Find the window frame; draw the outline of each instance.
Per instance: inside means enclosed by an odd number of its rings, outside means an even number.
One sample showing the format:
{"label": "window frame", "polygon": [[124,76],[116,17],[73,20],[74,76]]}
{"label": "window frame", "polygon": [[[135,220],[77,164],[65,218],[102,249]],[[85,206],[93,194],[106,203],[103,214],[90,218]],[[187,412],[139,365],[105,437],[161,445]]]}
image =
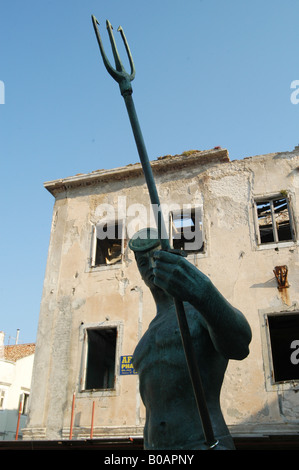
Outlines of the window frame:
{"label": "window frame", "polygon": [[[102,223],[98,222],[98,223],[92,225],[91,248],[90,267],[94,270],[119,269],[122,265],[124,260],[125,255],[125,251],[127,243],[127,233],[125,221],[123,218],[118,220],[114,220],[106,221]],[[110,263],[96,264],[96,258],[98,243],[97,231],[97,227],[107,225],[108,226],[112,226],[116,227],[121,226],[121,255],[120,260],[114,263],[108,264]]]}
{"label": "window frame", "polygon": [[1,411],[5,410],[5,406],[7,394],[7,387],[0,385],[0,411]]}
{"label": "window frame", "polygon": [[[260,249],[270,248],[278,246],[286,246],[293,245],[297,240],[295,227],[295,223],[292,210],[291,198],[289,194],[279,193],[275,193],[264,196],[258,196],[254,197],[253,202],[254,219],[255,231],[255,239],[257,247]],[[275,217],[273,201],[280,199],[285,199],[287,206],[289,217],[290,232],[292,238],[288,240],[279,240],[279,238],[275,221]],[[258,221],[258,204],[267,203],[268,202],[270,206],[272,223],[273,241],[267,242],[261,242],[259,219]]]}
{"label": "window frame", "polygon": [[[197,211],[201,211],[200,223],[201,221],[201,227],[198,228],[201,232],[202,243],[201,248],[192,250],[193,249],[188,249],[180,248],[186,252],[187,256],[195,255],[196,256],[205,254],[206,250],[206,245],[204,235],[204,224],[203,205],[187,205],[181,209],[176,209],[169,212],[169,242],[172,249],[174,247],[173,240],[173,230],[174,220],[175,216],[183,216],[185,211],[190,212],[190,217],[191,219],[193,214]],[[185,243],[193,243],[192,241],[186,240]],[[196,216],[195,219],[196,221]]]}
{"label": "window frame", "polygon": [[22,415],[28,415],[29,407],[29,405],[30,393],[26,391],[23,391],[20,396],[20,403],[22,403],[21,412]]}
{"label": "window frame", "polygon": [[[80,330],[80,341],[82,342],[81,361],[79,386],[78,388],[81,396],[90,396],[90,394],[97,396],[115,396],[120,394],[120,378],[118,373],[120,365],[120,361],[123,332],[123,323],[118,321],[114,322],[108,321],[104,321],[99,323],[94,323],[82,324]],[[86,382],[87,367],[88,347],[88,329],[116,329],[115,361],[114,368],[114,384],[113,388],[107,388],[87,389],[85,388]]]}
{"label": "window frame", "polygon": [[[261,327],[261,332],[262,350],[264,369],[266,391],[280,391],[292,390],[294,389],[299,390],[299,379],[292,379],[280,381],[275,380],[273,359],[270,333],[268,317],[288,315],[299,315],[299,305],[295,302],[289,310],[278,310],[276,311],[270,308],[260,311],[259,312],[260,321]],[[290,348],[290,357],[293,351]]]}

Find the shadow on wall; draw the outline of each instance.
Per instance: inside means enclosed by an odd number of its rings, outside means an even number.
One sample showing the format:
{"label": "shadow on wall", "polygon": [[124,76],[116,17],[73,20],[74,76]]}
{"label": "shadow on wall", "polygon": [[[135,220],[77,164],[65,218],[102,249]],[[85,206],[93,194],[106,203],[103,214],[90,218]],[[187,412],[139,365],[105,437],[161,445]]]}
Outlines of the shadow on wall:
{"label": "shadow on wall", "polygon": [[15,409],[16,410],[0,410],[0,440],[16,440],[16,434],[18,434],[18,440],[22,439],[22,430],[26,425],[27,419],[27,415],[19,415],[19,410]]}

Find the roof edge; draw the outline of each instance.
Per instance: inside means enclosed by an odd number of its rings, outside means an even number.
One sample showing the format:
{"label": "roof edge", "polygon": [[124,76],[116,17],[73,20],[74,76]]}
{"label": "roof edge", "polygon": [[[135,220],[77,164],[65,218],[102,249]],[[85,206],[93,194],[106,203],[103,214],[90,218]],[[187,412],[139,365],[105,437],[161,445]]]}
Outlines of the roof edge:
{"label": "roof edge", "polygon": [[[142,167],[139,162],[134,164],[129,164],[125,166],[112,169],[106,169],[98,170],[85,174],[78,174],[74,176],[64,178],[46,182],[44,183],[44,187],[55,197],[56,194],[69,189],[82,186],[88,186],[102,182],[115,181],[134,177],[142,175]],[[193,150],[184,152],[180,155],[167,155],[150,162],[153,172],[157,174],[174,169],[178,169],[198,165],[205,165],[230,162],[229,155],[227,149],[217,148],[203,151]]]}

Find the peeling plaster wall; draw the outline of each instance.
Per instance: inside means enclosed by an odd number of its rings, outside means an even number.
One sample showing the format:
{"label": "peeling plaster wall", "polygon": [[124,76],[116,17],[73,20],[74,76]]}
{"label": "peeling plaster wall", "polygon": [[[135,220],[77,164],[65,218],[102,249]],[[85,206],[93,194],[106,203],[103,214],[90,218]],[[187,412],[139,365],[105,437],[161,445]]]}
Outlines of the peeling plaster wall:
{"label": "peeling plaster wall", "polygon": [[[27,427],[23,433],[25,439],[46,439],[68,438],[73,393],[76,393],[74,436],[89,437],[92,401],[95,400],[95,435],[142,435],[145,413],[138,392],[138,378],[134,376],[118,376],[115,392],[80,393],[83,346],[83,330],[85,325],[117,325],[119,333],[118,342],[119,346],[118,355],[130,355],[154,314],[154,305],[149,292],[137,271],[133,255],[126,245],[124,260],[120,266],[103,269],[90,268],[92,236],[92,226],[99,221],[99,208],[101,204],[112,204],[118,211],[120,198],[125,198],[127,208],[137,203],[149,206],[148,194],[143,177],[134,165],[126,170],[126,178],[121,177],[125,169],[111,171],[111,176],[100,173],[101,182],[89,181],[87,176],[79,177],[47,185],[56,197],[38,331],[33,375],[31,407]],[[222,392],[222,406],[226,421],[234,433],[278,432],[284,426],[298,425],[299,417],[297,388],[286,390],[270,390],[266,388],[265,354],[260,313],[268,309],[278,311],[290,308],[296,301],[299,305],[299,269],[298,242],[274,249],[259,249],[256,244],[253,211],[253,197],[277,193],[286,189],[291,195],[297,234],[299,226],[299,148],[292,152],[253,157],[230,162],[221,149],[221,157],[201,160],[177,158],[171,168],[167,159],[155,163],[155,176],[162,204],[203,204],[205,253],[190,258],[214,283],[227,299],[244,313],[254,331],[249,356],[244,361],[230,361]],[[288,265],[290,286],[286,298],[278,291],[273,269],[277,265]]]}

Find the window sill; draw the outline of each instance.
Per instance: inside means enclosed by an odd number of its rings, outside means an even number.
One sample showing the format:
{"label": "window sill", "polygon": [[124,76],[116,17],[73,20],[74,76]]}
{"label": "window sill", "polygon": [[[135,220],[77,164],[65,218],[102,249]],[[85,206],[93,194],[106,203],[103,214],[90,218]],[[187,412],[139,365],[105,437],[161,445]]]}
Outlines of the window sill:
{"label": "window sill", "polygon": [[115,389],[100,389],[84,390],[80,390],[79,395],[78,393],[77,398],[97,397],[109,397],[118,396],[119,394],[119,392],[117,388],[113,388]]}
{"label": "window sill", "polygon": [[122,266],[123,264],[120,260],[120,262],[113,264],[109,265],[105,265],[89,266],[87,269],[88,272],[99,272],[108,271],[116,269],[120,269]]}
{"label": "window sill", "polygon": [[281,382],[273,382],[271,378],[270,377],[266,384],[266,387],[267,391],[271,392],[288,391],[293,390],[294,392],[298,392],[299,390],[299,380],[289,380]]}
{"label": "window sill", "polygon": [[258,251],[274,249],[286,248],[299,246],[299,242],[295,241],[287,241],[285,242],[271,243],[258,245],[256,246],[256,250]]}

